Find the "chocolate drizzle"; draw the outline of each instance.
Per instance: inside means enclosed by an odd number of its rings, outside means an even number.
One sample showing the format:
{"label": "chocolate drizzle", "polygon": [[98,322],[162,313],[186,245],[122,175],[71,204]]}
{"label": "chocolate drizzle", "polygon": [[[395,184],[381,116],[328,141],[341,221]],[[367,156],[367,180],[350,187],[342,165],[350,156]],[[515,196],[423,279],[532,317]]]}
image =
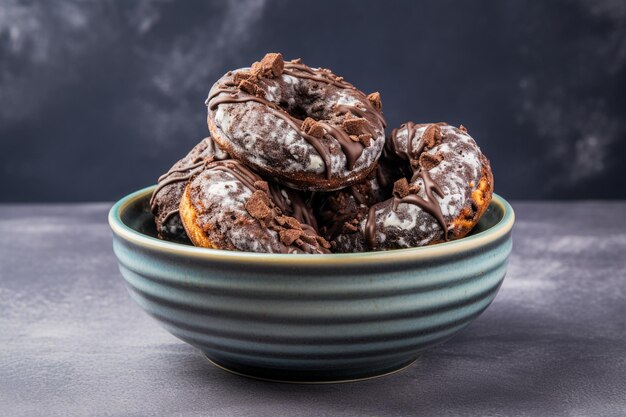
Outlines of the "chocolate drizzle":
{"label": "chocolate drizzle", "polygon": [[[421,126],[411,122],[406,123],[402,124],[400,128],[393,129],[390,138],[391,139],[389,143],[395,155],[407,161],[411,161],[412,159],[416,159],[423,150],[426,142],[422,141],[417,149],[413,151],[412,144],[416,129]],[[407,142],[406,151],[401,151],[402,147],[398,140],[398,132],[405,127],[407,131]]]}
{"label": "chocolate drizzle", "polygon": [[356,186],[352,185],[348,189],[350,193],[359,204],[364,205],[368,202],[365,196],[358,190]]}
{"label": "chocolate drizzle", "polygon": [[346,132],[327,123],[323,122],[317,122],[323,126],[325,131],[336,139],[339,143],[346,157],[347,167],[351,171],[354,167],[356,162],[361,155],[364,148],[361,143],[353,141]]}
{"label": "chocolate drizzle", "polygon": [[[442,228],[444,240],[448,241],[448,228],[446,223],[440,206],[434,195],[436,193],[439,197],[443,198],[444,194],[439,186],[425,170],[421,170],[415,174],[423,180],[425,197],[421,197],[415,193],[399,198],[396,196],[392,197],[392,205],[391,210],[396,211],[399,204],[403,203],[416,205],[434,217]],[[377,204],[370,207],[365,227],[365,237],[370,248],[375,249],[377,245],[376,234],[376,214]]]}
{"label": "chocolate drizzle", "polygon": [[309,225],[314,230],[317,235],[318,232],[318,227],[316,219],[313,214],[309,206],[305,203],[297,192],[288,192],[292,210],[293,212],[292,216],[299,220],[305,225]]}
{"label": "chocolate drizzle", "polygon": [[275,115],[279,117],[299,132],[300,135],[310,144],[314,147],[322,159],[324,164],[327,178],[331,178],[330,161],[330,150],[325,146],[316,138],[301,131],[300,128],[302,121],[292,116],[277,105],[263,98],[251,95],[236,89],[230,89],[220,88],[211,94],[208,98],[206,103],[210,110],[214,110],[219,104],[226,103],[236,103],[252,101],[262,104],[268,107],[273,111]]}
{"label": "chocolate drizzle", "polygon": [[444,239],[447,240],[447,226],[439,203],[435,200],[434,193],[443,199],[444,195],[442,190],[426,170],[421,170],[414,175],[423,180],[424,186],[425,199],[414,193],[401,198],[393,197],[392,209],[396,211],[398,204],[403,203],[413,204],[418,206],[433,216],[438,222],[444,232]]}
{"label": "chocolate drizzle", "polygon": [[[317,222],[311,210],[297,192],[284,188],[280,188],[277,184],[270,184],[268,192],[272,200],[281,210],[284,213],[292,212],[291,216],[295,218],[304,224],[310,225],[313,230],[317,233],[318,227]],[[282,194],[283,190],[286,194],[286,196]],[[287,203],[288,200],[291,207]]]}
{"label": "chocolate drizzle", "polygon": [[343,77],[338,77],[329,70],[320,68],[316,69],[311,68],[301,63],[299,59],[290,61],[284,63],[284,68],[283,73],[297,78],[302,78],[325,83],[330,84],[336,87],[344,89],[350,89],[357,90],[354,86],[343,79]]}
{"label": "chocolate drizzle", "polygon": [[226,172],[232,175],[246,187],[253,191],[257,188],[255,188],[254,182],[261,179],[247,167],[237,160],[230,159],[228,160],[216,161],[211,163],[206,166],[205,170],[209,171],[214,170]]}
{"label": "chocolate drizzle", "polygon": [[377,245],[376,234],[376,206],[378,205],[374,205],[369,208],[368,217],[365,226],[365,235],[366,241],[371,249],[376,249]]}
{"label": "chocolate drizzle", "polygon": [[170,176],[174,173],[179,173],[198,168],[207,162],[204,159],[200,158],[196,158],[191,164],[191,165],[184,166],[176,169],[172,169],[158,178],[157,182],[160,182],[164,180]]}
{"label": "chocolate drizzle", "polygon": [[339,115],[344,114],[349,112],[355,114],[356,116],[366,118],[370,122],[369,127],[370,125],[369,133],[374,136],[374,131],[371,127],[376,123],[372,123],[375,121],[381,124],[385,128],[387,127],[387,123],[382,114],[373,107],[368,101],[366,105],[370,109],[362,109],[356,106],[345,104],[335,104],[334,109]]}
{"label": "chocolate drizzle", "polygon": [[[424,197],[419,196],[414,188],[412,193],[400,197],[395,194],[392,198],[391,210],[396,211],[399,204],[403,203],[416,205],[436,219],[443,231],[443,239],[448,242],[448,227],[443,214],[439,203],[435,198],[435,194],[442,198],[444,197],[444,193],[440,187],[432,178],[428,172],[417,164],[417,160],[424,151],[428,145],[422,136],[420,139],[418,148],[414,150],[412,144],[416,129],[424,125],[417,125],[413,122],[409,122],[404,124],[399,128],[392,131],[389,144],[396,156],[404,160],[409,161],[411,173],[410,184],[421,178],[423,183]],[[376,236],[376,212],[377,204],[370,207],[365,227],[365,238],[370,248],[375,249],[377,245]],[[398,139],[398,131],[404,128],[407,132],[407,139],[406,150],[402,152],[402,147]]]}
{"label": "chocolate drizzle", "polygon": [[187,237],[180,219],[178,218],[180,199],[187,183],[193,176],[202,170],[205,164],[216,159],[222,159],[227,157],[226,153],[217,147],[215,142],[208,136],[195,145],[188,154],[174,164],[167,172],[159,177],[154,191],[149,202],[151,211],[154,215],[156,230],[160,238],[187,241]]}
{"label": "chocolate drizzle", "polygon": [[[191,164],[187,165],[171,170],[159,177],[157,186],[154,190],[149,203],[152,212],[157,211],[157,205],[156,198],[157,194],[167,186],[173,184],[180,182],[186,182],[201,170],[200,168],[214,159],[212,158],[195,158]],[[163,216],[161,221],[164,225],[170,217],[179,212],[178,208],[169,211]],[[174,174],[180,174],[185,173],[184,175],[171,176]]]}

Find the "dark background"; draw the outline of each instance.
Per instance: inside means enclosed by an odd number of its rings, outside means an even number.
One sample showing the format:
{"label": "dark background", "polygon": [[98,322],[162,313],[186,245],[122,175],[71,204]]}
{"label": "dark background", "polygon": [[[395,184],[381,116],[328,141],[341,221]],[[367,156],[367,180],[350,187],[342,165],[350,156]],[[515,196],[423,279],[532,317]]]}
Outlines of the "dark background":
{"label": "dark background", "polygon": [[112,200],[149,184],[207,134],[204,100],[213,82],[227,70],[248,65],[270,51],[282,52],[286,59],[301,57],[308,65],[328,67],[366,92],[381,91],[384,113],[391,128],[409,119],[418,122],[443,121],[466,126],[492,162],[498,194],[517,199],[626,198],[626,1],[619,0],[517,1],[431,1],[427,2],[321,1],[299,2],[254,0],[233,2],[111,1],[88,2],[65,0],[50,2],[0,0],[0,201],[53,201]]}

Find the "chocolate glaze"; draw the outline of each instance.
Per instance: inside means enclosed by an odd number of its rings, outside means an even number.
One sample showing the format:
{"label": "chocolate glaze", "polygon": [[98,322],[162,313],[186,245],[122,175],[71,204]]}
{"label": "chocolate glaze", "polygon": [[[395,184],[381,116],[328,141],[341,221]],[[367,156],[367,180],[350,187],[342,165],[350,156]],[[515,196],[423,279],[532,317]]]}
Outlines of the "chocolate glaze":
{"label": "chocolate glaze", "polygon": [[[295,218],[304,225],[308,225],[317,235],[317,223],[315,218],[310,209],[299,195],[297,191],[284,188],[275,183],[268,183],[268,192],[271,202],[283,213],[289,215]],[[219,170],[230,173],[242,183],[247,188],[254,192],[257,188],[255,182],[264,180],[244,164],[237,160],[231,159],[227,160],[217,161],[207,164],[205,170]],[[288,196],[284,196],[281,191],[285,191]]]}
{"label": "chocolate glaze", "polygon": [[[407,123],[389,137],[383,156],[379,162],[389,160],[384,165],[393,170],[385,172],[394,184],[393,195],[374,204],[360,202],[357,195],[350,190],[350,199],[360,206],[344,223],[346,227],[340,234],[331,238],[335,252],[353,252],[371,249],[380,250],[396,249],[447,241],[465,236],[477,222],[489,203],[493,189],[493,179],[487,158],[483,155],[473,139],[465,131],[442,123],[428,124]],[[345,214],[341,212],[334,218],[326,219],[321,228],[337,228],[333,221],[338,220]],[[386,176],[379,171],[375,174],[379,185],[385,182]],[[418,210],[409,206],[417,206]]]}
{"label": "chocolate glaze", "polygon": [[[356,89],[353,85],[343,80],[343,78],[335,75],[329,70],[321,69],[314,69],[300,63],[299,59],[285,63],[285,68],[284,73],[297,78],[303,78],[328,83],[340,88]],[[373,107],[370,102],[365,99],[363,103],[368,109],[362,109],[356,106],[344,104],[334,104],[334,111],[339,115],[350,113],[356,116],[365,118],[368,122],[367,127],[368,133],[374,137],[376,133],[373,127],[376,122],[386,128],[386,122],[382,114]],[[320,122],[326,131],[339,141],[341,147],[347,158],[347,166],[349,170],[353,169],[355,161],[361,156],[363,150],[363,145],[358,142],[352,141],[347,133],[342,129],[333,127],[327,123]],[[297,70],[297,72],[291,71],[292,70]]]}
{"label": "chocolate glaze", "polygon": [[[244,187],[248,189],[253,193],[267,189],[272,218],[284,215],[294,217],[298,222],[300,228],[308,237],[308,242],[304,242],[288,244],[283,243],[280,239],[272,237],[266,233],[270,230],[274,230],[277,225],[269,226],[264,221],[256,220],[251,221],[254,217],[248,220],[232,220],[217,222],[214,227],[223,227],[228,223],[229,228],[242,228],[243,233],[250,233],[249,239],[259,239],[270,247],[282,253],[328,253],[328,250],[321,246],[317,240],[319,236],[316,229],[316,223],[309,224],[305,221],[313,219],[313,215],[295,191],[285,191],[286,197],[282,192],[282,188],[275,184],[267,184],[268,188],[260,184],[266,182],[246,166],[237,160],[230,159],[208,163],[200,175],[205,177],[201,181],[214,181],[214,177],[208,177],[212,171],[219,171],[234,177]],[[206,202],[206,206],[201,204],[198,210],[210,210],[213,205],[205,196],[201,201]],[[225,249],[233,248],[233,240],[219,243],[224,245]],[[190,181],[195,190],[194,179]],[[212,227],[206,230],[212,230]]]}
{"label": "chocolate glaze", "polygon": [[186,233],[178,216],[180,199],[188,180],[203,169],[204,165],[215,159],[221,159],[227,157],[226,153],[219,149],[211,138],[205,138],[192,149],[187,155],[177,162],[169,171],[158,178],[158,184],[150,199],[150,207],[155,217],[155,222],[158,234],[162,238],[186,242]]}
{"label": "chocolate glaze", "polygon": [[[426,170],[421,169],[417,169],[415,164],[411,163],[409,167],[412,173],[410,179],[410,183],[414,183],[420,177],[424,184],[425,199],[414,193],[410,194],[402,198],[393,197],[392,210],[396,211],[399,203],[415,204],[433,216],[444,231],[444,239],[448,241],[448,227],[445,221],[440,205],[435,199],[433,192],[443,198],[444,194],[440,187],[431,177]],[[412,144],[416,132],[416,128],[424,125],[417,125],[412,122],[403,123],[400,128],[393,129],[389,143],[391,149],[397,157],[407,161],[413,161],[417,160],[426,147],[425,141],[421,141],[417,149],[414,150]],[[366,240],[373,250],[376,246],[376,225],[375,206],[370,208],[365,230]],[[402,152],[402,148],[398,141],[398,131],[403,128],[407,129],[407,141],[406,150]]]}
{"label": "chocolate glaze", "polygon": [[[213,113],[220,104],[228,104],[248,102],[256,102],[264,106],[298,132],[301,137],[313,147],[322,160],[326,179],[330,180],[333,175],[331,168],[331,157],[335,149],[331,153],[331,148],[334,143],[329,137],[335,140],[340,147],[346,159],[346,169],[351,172],[363,153],[365,146],[361,141],[354,140],[347,134],[342,126],[336,126],[342,123],[343,116],[348,113],[361,118],[365,118],[367,122],[365,129],[375,141],[386,124],[384,118],[364,94],[342,78],[325,69],[312,69],[297,60],[285,62],[282,73],[295,78],[315,81],[331,85],[330,89],[350,89],[352,97],[358,96],[356,105],[342,104],[331,104],[330,108],[323,110],[325,115],[323,121],[318,117],[313,117],[324,130],[324,136],[320,138],[309,135],[301,130],[303,121],[291,114],[278,104],[256,94],[241,90],[236,84],[237,75],[243,73],[247,80],[256,84],[260,91],[272,88],[273,79],[251,72],[246,69],[236,72],[231,72],[214,86],[206,101],[209,111]],[[277,88],[285,88],[285,83],[290,84],[278,75],[277,82]],[[359,167],[359,173],[364,170]],[[255,167],[263,170],[261,166]]]}
{"label": "chocolate glaze", "polygon": [[[218,90],[210,95],[206,103],[210,110],[214,110],[219,104],[226,103],[235,103],[251,101],[257,102],[268,107],[279,117],[296,129],[300,131],[300,135],[310,144],[314,147],[324,162],[326,177],[330,179],[331,173],[330,168],[330,152],[327,146],[321,143],[319,139],[305,133],[300,130],[302,121],[292,116],[277,105],[263,98],[251,95],[236,89],[223,89],[218,89]],[[229,95],[218,97],[218,95],[228,93]]]}

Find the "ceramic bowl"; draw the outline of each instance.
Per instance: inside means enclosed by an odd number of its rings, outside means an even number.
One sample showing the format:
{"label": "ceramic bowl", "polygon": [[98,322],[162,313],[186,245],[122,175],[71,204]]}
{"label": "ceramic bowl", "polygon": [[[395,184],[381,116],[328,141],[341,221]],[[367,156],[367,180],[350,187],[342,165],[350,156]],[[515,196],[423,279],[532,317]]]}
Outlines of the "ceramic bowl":
{"label": "ceramic bowl", "polygon": [[151,187],[133,193],[117,202],[109,212],[109,222],[113,232],[113,248],[130,293],[136,303],[175,336],[203,351],[212,362],[235,373],[273,380],[307,382],[345,381],[383,375],[402,368],[413,362],[422,351],[450,338],[479,316],[493,300],[505,276],[507,260],[512,248],[511,233],[515,217],[511,206],[497,194],[471,235],[459,240],[431,246],[383,252],[321,255],[265,254],[205,249],[157,239],[152,215],[149,209]]}

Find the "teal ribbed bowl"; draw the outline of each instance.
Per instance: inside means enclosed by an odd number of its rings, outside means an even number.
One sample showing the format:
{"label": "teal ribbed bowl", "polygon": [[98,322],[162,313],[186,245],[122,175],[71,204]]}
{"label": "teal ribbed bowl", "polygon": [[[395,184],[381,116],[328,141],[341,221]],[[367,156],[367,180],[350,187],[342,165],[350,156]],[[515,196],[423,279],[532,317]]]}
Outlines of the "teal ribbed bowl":
{"label": "teal ribbed bowl", "polygon": [[158,240],[148,202],[153,186],[131,194],[115,204],[109,212],[109,222],[113,232],[113,248],[132,298],[176,337],[202,350],[214,364],[233,372],[264,379],[305,382],[322,382],[352,380],[382,375],[403,368],[415,360],[422,351],[449,338],[467,325],[485,310],[494,298],[505,276],[507,260],[512,248],[511,231],[514,221],[513,209],[505,200],[496,195],[474,231],[468,236],[457,241],[412,249],[352,254],[312,255],[266,254],[213,250]]}

